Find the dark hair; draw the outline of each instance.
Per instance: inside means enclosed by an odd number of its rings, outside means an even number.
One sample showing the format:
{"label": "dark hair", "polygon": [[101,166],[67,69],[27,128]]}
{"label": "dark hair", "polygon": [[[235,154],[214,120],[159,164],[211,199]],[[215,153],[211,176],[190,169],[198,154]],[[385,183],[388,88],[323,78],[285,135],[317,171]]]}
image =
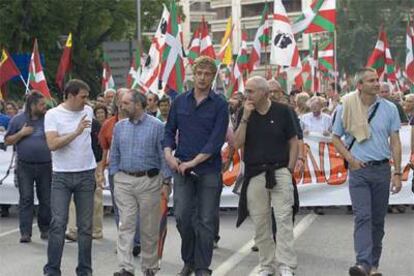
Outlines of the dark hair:
{"label": "dark hair", "polygon": [[332,82],[331,81],[330,85],[333,90],[340,94],[341,92],[341,87],[338,83]]}
{"label": "dark hair", "polygon": [[108,111],[107,107],[101,104],[97,104],[97,106],[96,104],[93,110],[95,116],[96,118],[96,114],[98,110],[102,109],[104,111],[106,119],[108,116]]}
{"label": "dark hair", "polygon": [[25,105],[25,112],[28,116],[30,119],[32,116],[32,105],[34,105],[38,104],[40,100],[44,98],[44,95],[40,92],[36,90],[31,90],[31,92],[26,96]]}
{"label": "dark hair", "polygon": [[158,107],[161,103],[166,102],[169,104],[171,104],[171,100],[169,96],[165,95],[164,94],[158,102]]}
{"label": "dark hair", "polygon": [[152,92],[150,92],[147,94],[147,98],[149,95],[154,95],[155,102],[158,102],[159,100],[159,96],[156,94]]}
{"label": "dark hair", "polygon": [[136,89],[132,89],[128,92],[132,94],[132,101],[135,103],[140,102],[143,109],[145,109],[147,105],[147,97],[142,93],[138,90]]}
{"label": "dark hair", "polygon": [[5,108],[7,108],[7,105],[11,105],[16,111],[17,113],[19,109],[16,103],[12,101],[7,101],[5,104]]}
{"label": "dark hair", "polygon": [[64,89],[64,94],[65,98],[68,98],[69,94],[76,96],[82,88],[83,89],[88,91],[88,92],[90,91],[90,87],[84,81],[77,79],[71,79],[66,85]]}

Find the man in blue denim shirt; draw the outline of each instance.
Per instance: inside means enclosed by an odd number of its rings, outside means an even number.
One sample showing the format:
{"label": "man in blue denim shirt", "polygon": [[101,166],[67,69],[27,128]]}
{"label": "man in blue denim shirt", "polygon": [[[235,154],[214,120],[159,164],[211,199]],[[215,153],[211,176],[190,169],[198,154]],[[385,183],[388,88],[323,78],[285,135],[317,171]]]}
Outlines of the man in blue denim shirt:
{"label": "man in blue denim shirt", "polygon": [[115,276],[134,276],[134,261],[132,257],[132,248],[136,227],[137,214],[139,214],[141,239],[142,261],[141,270],[145,276],[153,276],[159,269],[157,246],[159,230],[161,192],[167,198],[169,198],[171,173],[165,161],[161,142],[163,138],[164,126],[162,122],[145,112],[147,101],[146,97],[137,90],[132,90],[122,95],[122,110],[128,118],[120,121],[115,125],[111,147],[109,173],[114,176],[114,185],[115,199],[119,213],[119,223],[117,248],[120,271],[113,274]]}
{"label": "man in blue denim shirt", "polygon": [[[332,141],[336,149],[346,160],[349,164],[349,189],[354,215],[354,244],[356,255],[356,264],[349,269],[350,276],[381,275],[378,271],[379,261],[382,249],[382,241],[384,234],[384,221],[387,210],[390,191],[390,181],[392,182],[391,189],[392,193],[398,193],[401,189],[401,144],[399,136],[400,120],[396,106],[390,102],[377,96],[380,90],[377,72],[371,68],[362,68],[356,74],[357,89],[342,98],[343,104],[337,108],[332,128],[333,137]],[[389,160],[392,156],[394,163],[394,170],[392,178]],[[340,138],[344,136],[346,147]],[[368,123],[368,118],[373,114],[372,120]],[[350,150],[350,145],[353,139],[354,143]]]}
{"label": "man in blue denim shirt", "polygon": [[[221,148],[224,142],[229,120],[227,103],[210,89],[217,70],[214,59],[203,56],[198,58],[193,66],[194,82],[194,89],[178,96],[172,104],[165,129],[164,150],[167,163],[174,172],[174,207],[178,230],[182,239],[181,254],[184,266],[179,275],[188,276],[195,270],[196,275],[211,275],[209,268],[211,263],[213,247],[219,204],[218,194],[222,185],[221,176]],[[176,144],[176,135],[178,131],[178,144]],[[174,157],[171,152],[176,149]]]}

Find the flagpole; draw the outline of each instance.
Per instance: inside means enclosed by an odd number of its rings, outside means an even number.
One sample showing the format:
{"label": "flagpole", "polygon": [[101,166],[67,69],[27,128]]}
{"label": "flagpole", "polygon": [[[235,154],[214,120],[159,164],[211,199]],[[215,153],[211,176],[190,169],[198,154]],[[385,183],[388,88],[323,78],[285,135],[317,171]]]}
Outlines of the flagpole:
{"label": "flagpole", "polygon": [[20,74],[19,76],[21,80],[24,84],[27,90],[28,84],[24,79],[22,75]]}
{"label": "flagpole", "polygon": [[334,80],[335,84],[334,89],[337,93],[338,92],[340,91],[336,91],[337,87],[337,77],[338,73],[337,66],[337,43],[336,28],[334,31]]}

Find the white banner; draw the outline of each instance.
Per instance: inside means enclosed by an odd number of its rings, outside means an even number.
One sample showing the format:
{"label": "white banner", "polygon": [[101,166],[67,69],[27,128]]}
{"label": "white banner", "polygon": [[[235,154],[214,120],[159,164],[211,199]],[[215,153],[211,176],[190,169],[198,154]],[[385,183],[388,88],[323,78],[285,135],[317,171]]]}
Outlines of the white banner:
{"label": "white banner", "polygon": [[[299,193],[301,206],[320,206],[343,205],[351,205],[348,188],[348,176],[347,172],[343,166],[343,159],[339,156],[330,142],[330,138],[311,133],[304,140],[308,150],[306,152],[305,172],[302,176],[296,172],[297,185]],[[400,132],[402,147],[403,188],[400,193],[394,195],[390,195],[390,204],[414,204],[414,195],[411,191],[411,187],[413,172],[408,168],[410,149],[410,126],[403,126]],[[236,154],[234,158],[236,162],[229,169],[224,175],[224,180],[228,186],[224,186],[221,199],[221,207],[237,207],[239,197],[232,192],[234,186],[234,182],[240,172],[241,168],[240,157]],[[18,204],[18,190],[14,185],[14,170],[12,169],[9,175],[0,186],[0,204]],[[12,152],[12,147],[8,147],[6,151],[0,150],[0,179],[4,177],[9,166]],[[110,191],[107,188],[104,192],[104,205],[111,205]],[[172,199],[168,204],[172,205]]]}

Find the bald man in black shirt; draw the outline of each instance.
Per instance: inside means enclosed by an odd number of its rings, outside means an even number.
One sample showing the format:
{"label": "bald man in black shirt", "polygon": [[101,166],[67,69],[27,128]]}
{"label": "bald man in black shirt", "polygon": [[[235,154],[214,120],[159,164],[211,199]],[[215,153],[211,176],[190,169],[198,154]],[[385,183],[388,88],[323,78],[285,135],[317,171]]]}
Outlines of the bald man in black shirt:
{"label": "bald man in black shirt", "polygon": [[[239,216],[237,224],[239,226],[245,218],[249,214],[255,226],[255,242],[259,249],[260,273],[272,275],[279,273],[283,276],[293,275],[297,265],[297,258],[293,246],[294,239],[293,235],[292,206],[294,202],[293,194],[292,173],[297,160],[298,146],[297,131],[292,113],[286,105],[269,101],[269,86],[264,78],[255,76],[249,79],[246,84],[245,93],[247,98],[244,107],[240,122],[235,135],[235,143],[237,147],[244,147],[245,176],[239,204]],[[275,210],[275,215],[278,228],[276,239],[277,248],[271,237],[271,205]]]}

